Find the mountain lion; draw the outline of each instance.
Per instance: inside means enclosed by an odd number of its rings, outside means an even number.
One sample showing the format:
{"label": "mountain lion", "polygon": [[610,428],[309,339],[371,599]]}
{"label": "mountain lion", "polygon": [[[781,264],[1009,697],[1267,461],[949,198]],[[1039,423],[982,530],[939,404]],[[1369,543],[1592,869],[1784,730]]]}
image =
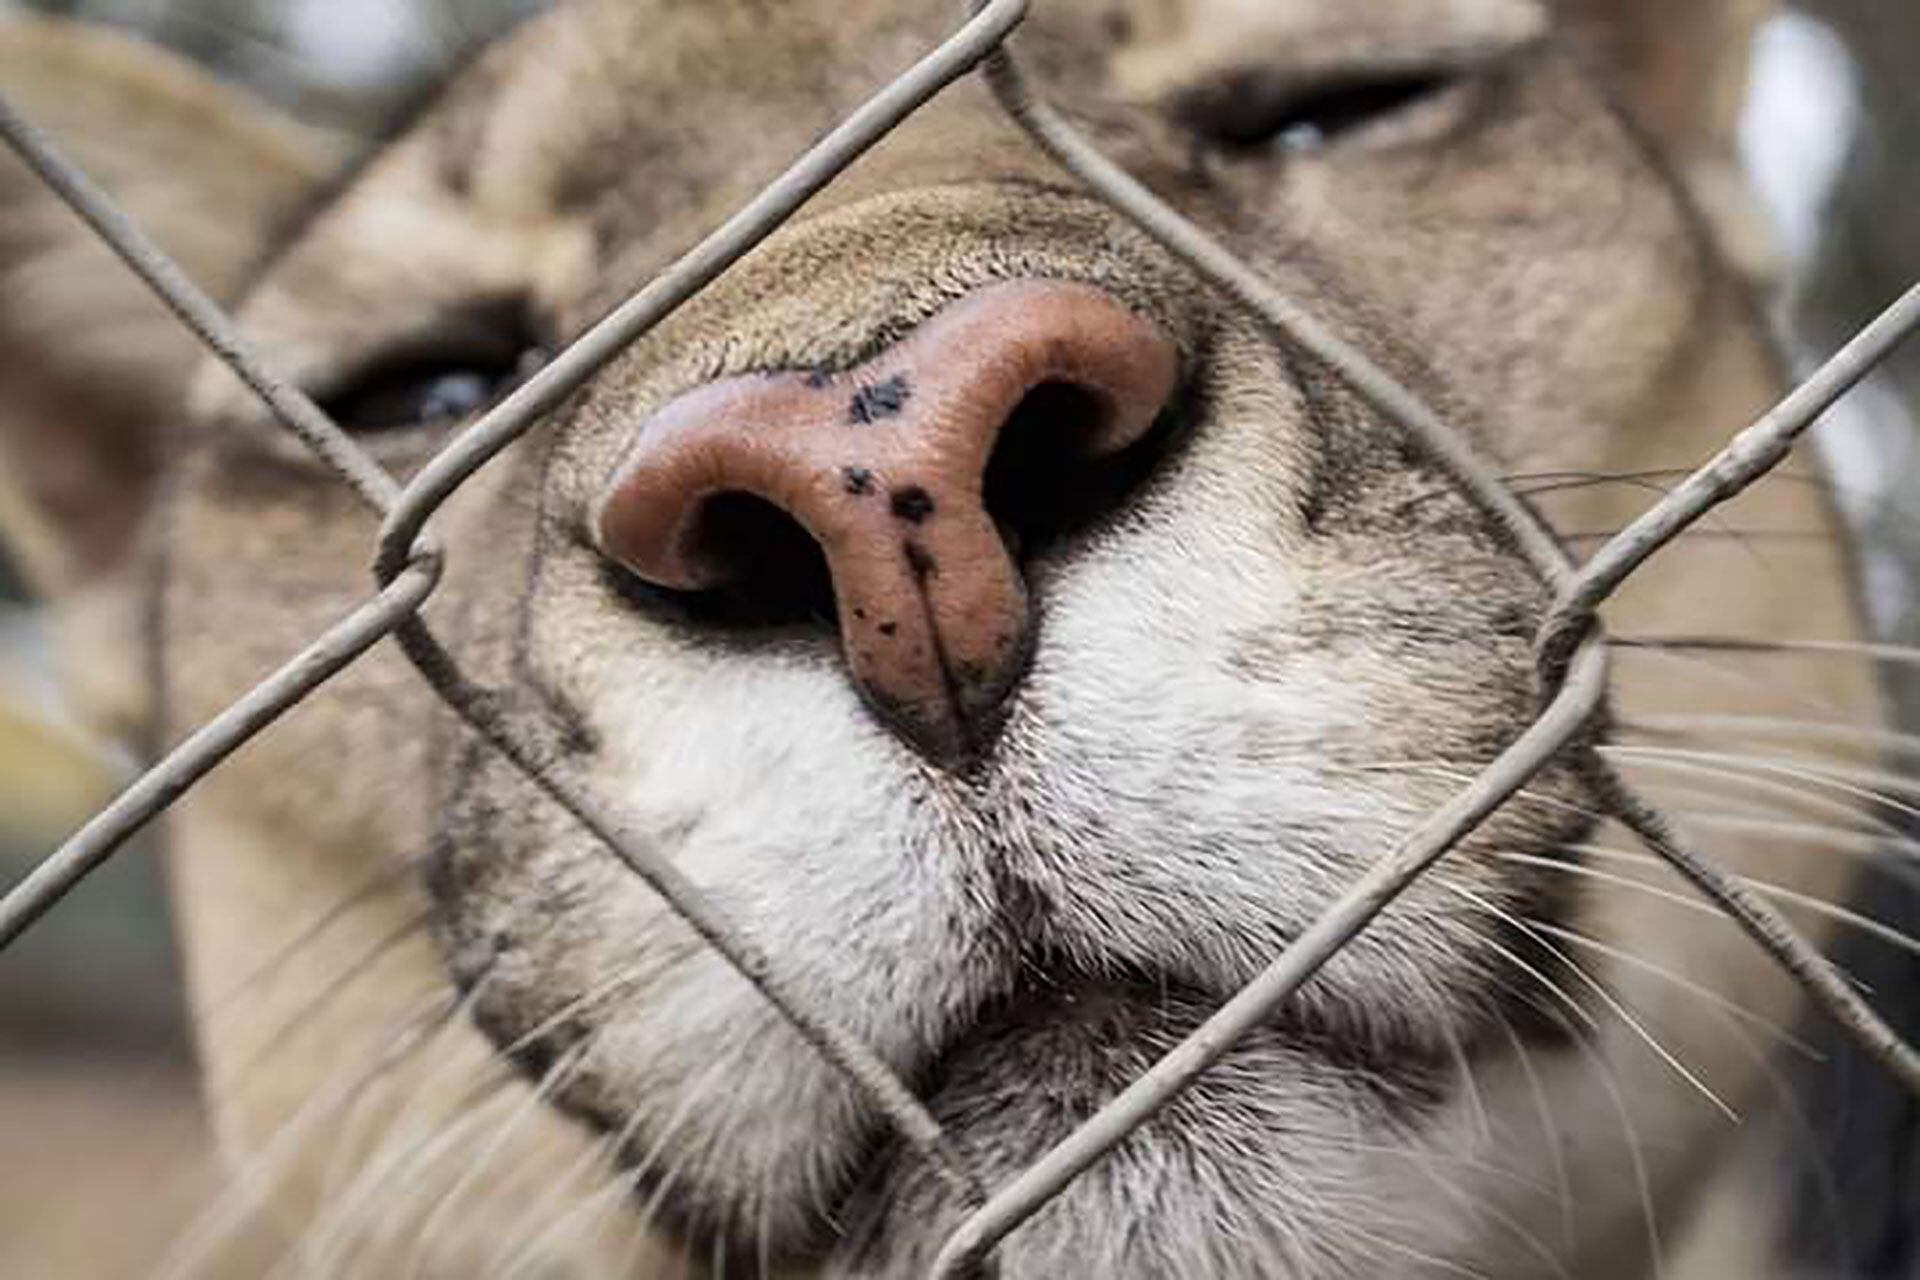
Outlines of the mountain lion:
{"label": "mountain lion", "polygon": [[[1271,335],[1057,169],[971,78],[944,92],[730,272],[617,358],[434,518],[450,564],[426,615],[474,676],[524,693],[564,727],[572,765],[742,925],[818,1010],[860,1035],[922,1095],[979,1183],[999,1187],[1185,1035],[1522,730],[1538,708],[1532,646],[1547,592],[1447,475],[1322,366]],[[208,1097],[235,1184],[173,1256],[173,1274],[202,1274],[245,1217],[273,1222],[299,1275],[396,1277],[921,1274],[967,1208],[830,1067],[609,852],[458,726],[397,653],[383,646],[219,769],[172,813],[170,870]],[[1118,161],[1431,402],[1582,555],[1769,404],[1782,385],[1728,246],[1731,125],[1756,6],[1733,0],[1040,0],[1013,44],[1046,94]],[[1769,1153],[1792,1117],[1780,1075],[1799,1001],[1780,972],[1607,818],[1571,757],[1546,771],[1199,1082],[1001,1245],[1004,1277],[1787,1276]],[[99,31],[17,20],[0,43],[0,82],[223,298],[276,363],[401,475],[718,221],[959,21],[956,5],[885,0],[568,0],[495,41],[389,141],[362,158],[166,58]],[[0,514],[17,557],[67,621],[75,694],[105,731],[177,738],[366,597],[375,522],[15,164],[0,177]],[[1877,692],[1858,640],[1847,554],[1817,470],[1798,461],[1655,559],[1607,611],[1616,676],[1599,752],[1819,937],[1870,851]]]}

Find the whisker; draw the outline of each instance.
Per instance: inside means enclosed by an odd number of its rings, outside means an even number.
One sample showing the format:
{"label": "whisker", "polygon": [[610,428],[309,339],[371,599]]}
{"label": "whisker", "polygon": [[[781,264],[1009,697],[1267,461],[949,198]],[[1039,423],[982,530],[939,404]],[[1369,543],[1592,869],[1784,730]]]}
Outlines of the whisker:
{"label": "whisker", "polygon": [[1461,1196],[1457,1177],[1441,1174],[1436,1170],[1442,1166],[1449,1171],[1462,1170],[1501,1181],[1515,1187],[1543,1195],[1550,1189],[1516,1170],[1455,1151],[1442,1151],[1356,1141],[1348,1147],[1353,1154],[1408,1161],[1418,1164],[1426,1175],[1435,1179],[1436,1188],[1456,1197]]}
{"label": "whisker", "polygon": [[1707,1002],[1732,1018],[1757,1029],[1772,1039],[1816,1060],[1822,1056],[1811,1045],[1771,1020],[1746,1008],[1726,996],[1669,969],[1587,935],[1534,917],[1527,917],[1534,927],[1565,942],[1594,951],[1614,961],[1637,969]]}
{"label": "whisker", "polygon": [[1897,798],[1901,795],[1920,795],[1920,782],[1889,771],[1840,766],[1796,756],[1773,756],[1751,753],[1627,745],[1597,746],[1596,750],[1604,756],[1642,762],[1678,762],[1717,767],[1730,771],[1784,777],[1809,786],[1822,787],[1891,808],[1910,817],[1920,817],[1920,809]]}
{"label": "whisker", "polygon": [[[530,1238],[522,1237],[517,1229],[503,1232],[503,1240],[510,1242],[520,1237],[522,1243],[502,1261],[498,1253],[487,1274],[511,1275],[530,1260],[563,1228],[571,1230],[584,1210],[589,1216],[617,1207],[620,1197],[609,1195],[614,1181],[624,1175],[616,1166],[608,1176],[608,1185],[588,1194],[571,1209],[554,1218],[548,1218],[549,1210],[571,1192],[584,1175],[597,1163],[611,1163],[613,1156],[637,1129],[637,1112],[615,1133],[604,1135],[591,1144],[563,1170],[544,1194],[530,1204],[522,1219],[530,1223],[546,1221],[548,1225]],[[626,1268],[621,1274],[628,1274],[633,1268]],[[514,1248],[509,1242],[502,1249]]]}
{"label": "whisker", "polygon": [[[1759,1026],[1816,1061],[1826,1061],[1825,1056],[1798,1038],[1779,1032],[1775,1025],[1731,1001],[1640,958],[1573,931],[1559,929],[1549,923],[1537,920],[1533,923],[1579,945],[1593,946],[1611,957],[1633,963],[1663,979],[1680,983],[1682,988],[1706,997],[1727,1029],[1763,1077],[1781,1110],[1810,1149],[1817,1148],[1811,1123],[1796,1098],[1796,1090],[1775,1065],[1773,1056],[1756,1043],[1740,1023]],[[1817,1161],[1823,1201],[1834,1221],[1838,1221],[1838,1188],[1830,1165],[1823,1158]]]}
{"label": "whisker", "polygon": [[[1610,484],[1685,480],[1711,459],[1704,457],[1692,466],[1606,471],[1565,470],[1509,473],[1502,477],[1508,483],[1528,494],[1554,488],[1576,488]],[[1766,475],[1761,483],[1786,482],[1818,487],[1824,490],[1844,491],[1823,476],[1797,471],[1788,463]],[[1667,487],[1654,484],[1658,491],[1667,493]]]}
{"label": "whisker", "polygon": [[1590,1012],[1560,984],[1531,961],[1490,935],[1482,935],[1480,941],[1561,1001],[1590,1031],[1599,1032],[1599,1023]]}
{"label": "whisker", "polygon": [[1492,1148],[1492,1127],[1488,1112],[1470,1061],[1450,1022],[1442,1019],[1443,1037],[1463,1082],[1476,1137],[1481,1148]]}
{"label": "whisker", "polygon": [[513,1078],[503,1071],[490,1080],[490,1087],[464,1104],[455,1121],[433,1130],[430,1120],[403,1132],[398,1125],[381,1130],[379,1145],[354,1166],[353,1176],[327,1197],[325,1212],[308,1223],[302,1239],[307,1268],[316,1275],[353,1274],[349,1262],[357,1252],[370,1259],[359,1271],[388,1275],[387,1249],[395,1229],[405,1231],[404,1213],[414,1205],[407,1196],[398,1194],[382,1204],[380,1197],[403,1173],[422,1175],[437,1157],[453,1151],[468,1131],[491,1122],[495,1110],[510,1111],[519,1101],[509,1087]]}
{"label": "whisker", "polygon": [[[639,1186],[697,1108],[708,1101],[708,1092],[730,1064],[716,1059],[701,1076],[693,1080],[643,1157],[625,1168],[617,1167],[618,1152],[634,1137],[645,1116],[636,1109],[618,1131],[605,1136],[594,1145],[601,1158],[617,1163],[603,1187],[585,1196],[556,1216],[498,1265],[498,1274],[510,1276],[539,1256],[539,1250],[592,1215],[617,1206]],[[648,1246],[646,1227],[672,1180],[668,1177],[643,1208],[633,1240],[633,1255],[617,1274],[636,1274],[640,1253]]]}
{"label": "whisker", "polygon": [[[284,1151],[281,1174],[299,1174],[304,1144],[325,1145],[326,1152],[317,1181],[322,1215],[305,1221],[276,1272],[298,1264],[303,1275],[315,1269],[315,1251],[324,1238],[323,1225],[337,1214],[342,1188],[348,1188],[351,1162],[361,1147],[369,1110],[379,1100],[375,1086],[387,1076],[382,1072],[359,1086],[324,1116],[325,1126],[314,1125],[302,1131],[283,1124],[280,1129],[293,1144]],[[480,997],[481,983],[453,1004],[453,1011],[409,1050],[409,1056],[429,1057],[439,1043],[465,1024],[465,1014]],[[412,1092],[398,1114],[403,1117],[424,1100],[423,1092]],[[486,1094],[477,1094],[470,1105],[486,1102]],[[320,1267],[321,1274],[336,1274],[338,1268]],[[433,998],[450,998],[436,989]],[[321,1087],[312,1094],[321,1097]]]}
{"label": "whisker", "polygon": [[[332,927],[378,899],[412,870],[411,858],[368,879],[296,929],[294,933],[230,986],[195,1002],[194,1023],[202,1033],[228,1027],[243,1009],[243,1002]],[[222,1086],[237,1094],[252,1085],[255,1073],[293,1035],[302,1020],[319,1012],[357,978],[363,977],[377,958],[405,939],[409,929],[405,926],[375,940],[370,949],[332,975],[327,986],[315,993],[299,1010],[285,1018],[230,1071]],[[176,1143],[204,1142],[208,1117],[197,1111],[184,1112],[166,1125]],[[129,1087],[139,1088],[141,1079],[158,1080],[160,1071],[135,1071]]]}
{"label": "whisker", "polygon": [[1740,1118],[1737,1112],[1719,1097],[1703,1080],[1672,1053],[1610,992],[1570,956],[1549,940],[1536,928],[1523,918],[1485,899],[1480,895],[1459,885],[1442,882],[1446,889],[1505,923],[1526,933],[1564,965],[1617,1016],[1663,1061],[1736,1125]]}
{"label": "whisker", "polygon": [[1618,721],[1620,730],[1666,737],[1724,736],[1732,733],[1866,744],[1880,751],[1920,755],[1920,734],[1843,721],[1798,719],[1776,716],[1729,714],[1696,714],[1688,715],[1649,715]]}
{"label": "whisker", "polygon": [[[1350,772],[1386,772],[1400,774],[1424,774],[1462,785],[1470,784],[1478,775],[1473,771],[1450,761],[1395,760],[1337,766]],[[1506,804],[1527,804],[1583,817],[1605,820],[1613,816],[1600,808],[1543,791],[1531,784],[1515,791]]]}
{"label": "whisker", "polygon": [[1572,1193],[1560,1128],[1554,1118],[1542,1083],[1530,1052],[1509,1018],[1503,1012],[1497,1019],[1511,1046],[1526,1082],[1547,1148],[1556,1196],[1560,1207],[1562,1244],[1571,1246],[1575,1237]]}
{"label": "whisker", "polygon": [[772,1198],[770,1182],[764,1177],[757,1193],[756,1234],[756,1259],[758,1280],[772,1280],[771,1239],[771,1218]]}
{"label": "whisker", "polygon": [[1682,481],[1691,473],[1665,470],[1645,471],[1605,473],[1544,473],[1537,479],[1510,481],[1517,493],[1528,498],[1536,498],[1564,492],[1580,492],[1607,485],[1631,488],[1665,498],[1676,485],[1660,481]]}
{"label": "whisker", "polygon": [[[1841,779],[1821,775],[1820,771],[1760,762],[1719,753],[1685,752],[1659,748],[1608,748],[1605,752],[1640,768],[1709,778],[1772,794],[1791,797],[1797,802],[1810,802],[1822,797],[1822,792],[1836,793],[1878,805],[1910,817],[1920,816],[1920,809],[1892,797]],[[1849,811],[1864,816],[1858,808],[1849,807]]]}
{"label": "whisker", "polygon": [[428,923],[429,916],[423,912],[403,921],[387,933],[378,937],[359,955],[330,975],[327,982],[304,1000],[274,1026],[272,1031],[243,1058],[231,1075],[220,1080],[221,1088],[237,1094],[252,1086],[259,1070],[274,1056],[283,1050],[298,1031],[341,996],[349,987],[369,974],[400,945],[418,935]]}
{"label": "whisker", "polygon": [[[1455,1151],[1438,1151],[1428,1146],[1392,1146],[1363,1142],[1359,1137],[1359,1121],[1355,1116],[1350,1152],[1411,1162],[1438,1191],[1454,1200],[1463,1212],[1489,1217],[1535,1255],[1556,1275],[1571,1280],[1558,1256],[1519,1220],[1496,1203],[1468,1196],[1461,1188],[1458,1177],[1442,1173],[1442,1169],[1468,1171],[1517,1186],[1537,1195],[1549,1195],[1551,1190],[1509,1165],[1497,1164]],[[1446,1033],[1462,1077],[1479,1149],[1494,1149],[1492,1122],[1467,1055],[1457,1036],[1449,1029]],[[1557,1187],[1563,1211],[1569,1210],[1563,1166]],[[1481,941],[1511,956],[1497,939],[1482,936]],[[1512,1035],[1511,1027],[1502,1016],[1501,1021]],[[1561,1152],[1557,1145],[1554,1149],[1557,1160]],[[1527,963],[1516,956],[1516,963]]]}
{"label": "whisker", "polygon": [[1920,647],[1893,642],[1808,639],[1757,638],[1703,635],[1644,636],[1623,635],[1610,638],[1609,643],[1618,648],[1702,652],[1777,654],[1838,657],[1849,656],[1908,666],[1920,665]]}
{"label": "whisker", "polygon": [[249,1216],[259,1210],[268,1190],[277,1179],[271,1176],[273,1166],[289,1160],[305,1126],[326,1120],[430,1040],[458,1012],[459,1002],[446,993],[436,993],[433,999],[400,1022],[369,1063],[330,1090],[324,1089],[312,1093],[227,1182],[227,1187],[181,1234],[155,1271],[160,1280],[187,1280],[209,1268],[221,1243],[232,1235]]}
{"label": "whisker", "polygon": [[1610,636],[1607,641],[1610,653],[1622,659],[1645,658],[1682,668],[1693,674],[1709,677],[1722,684],[1756,696],[1766,702],[1785,701],[1794,706],[1843,718],[1858,716],[1858,709],[1845,706],[1828,696],[1811,694],[1775,679],[1767,679],[1748,667],[1734,664],[1730,659],[1742,657],[1758,658],[1773,656],[1761,648],[1696,649]]}
{"label": "whisker", "polygon": [[[1914,838],[1903,833],[1904,829],[1870,807],[1764,777],[1693,768],[1674,763],[1662,767],[1663,771],[1699,776],[1704,773],[1712,782],[1734,784],[1739,794],[1674,784],[1642,783],[1641,792],[1674,802],[1673,808],[1687,810],[1699,824],[1710,818],[1745,821],[1751,834],[1766,834],[1770,823],[1784,835],[1795,830],[1821,826],[1804,820],[1811,813],[1835,817],[1844,825],[1832,829],[1873,836],[1894,847],[1912,844]],[[1708,811],[1688,807],[1700,804],[1722,806]],[[1744,807],[1732,812],[1723,806],[1743,803]]]}
{"label": "whisker", "polygon": [[[1812,542],[1825,544],[1836,541],[1840,535],[1830,530],[1766,529],[1718,529],[1701,526],[1691,529],[1669,546],[1678,547],[1690,542],[1731,540],[1743,543],[1770,542]],[[1623,527],[1565,532],[1559,536],[1568,543],[1604,543],[1617,537],[1624,531]]]}
{"label": "whisker", "polygon": [[[489,1056],[488,1063],[500,1073],[482,1082],[451,1108],[452,1122],[432,1121],[439,1126],[429,1139],[415,1142],[410,1134],[400,1139],[422,1100],[438,1096],[446,1085],[445,1074],[460,1065],[453,1061],[443,1065],[416,1091],[410,1105],[386,1124],[385,1159],[364,1161],[354,1180],[354,1201],[365,1202],[406,1173],[416,1172],[490,1119],[475,1109],[521,1082],[506,1064],[511,1056],[534,1045],[572,1017],[619,992],[631,983],[640,965],[616,973],[568,1002]],[[569,1080],[571,1071],[598,1040],[604,1029],[598,1029],[554,1062],[508,1117],[510,1123],[524,1123],[551,1090]],[[436,1213],[447,1206],[481,1172],[508,1135],[502,1134],[487,1154],[470,1162],[453,1187],[439,1195],[427,1219],[416,1230],[414,1244],[424,1246]],[[342,1211],[349,1219],[358,1206],[342,1196]]]}
{"label": "whisker", "polygon": [[[374,1119],[377,1126],[369,1143],[363,1146],[359,1131],[366,1118],[351,1112],[342,1123],[323,1179],[325,1212],[308,1222],[300,1240],[321,1275],[345,1272],[344,1255],[358,1242],[369,1246],[377,1215],[358,1219],[360,1208],[381,1185],[384,1173],[407,1154],[413,1134],[430,1130],[434,1118],[421,1118],[443,1094],[454,1094],[453,1112],[464,1116],[481,1115],[498,1104],[512,1078],[502,1063],[489,1056],[476,1062],[453,1054],[432,1065],[423,1079],[413,1082],[397,1112]],[[459,1003],[465,1020],[481,998],[482,985],[476,985]],[[470,1077],[477,1081],[456,1092],[453,1085]],[[341,1254],[341,1262],[327,1264],[334,1254]]]}
{"label": "whisker", "polygon": [[[1870,916],[1767,881],[1741,876],[1735,878],[1757,893],[1859,930],[1901,950],[1920,955],[1920,941]],[[1567,870],[1647,892],[1676,903],[1699,909],[1705,914],[1729,924],[1733,923],[1717,905],[1693,895],[1652,885],[1629,877],[1615,876],[1597,869],[1564,862],[1555,865]],[[1578,849],[1584,854],[1643,865],[1665,867],[1667,863],[1656,855],[1595,845],[1581,845]],[[1534,856],[1514,853],[1500,856],[1512,859],[1530,859]],[[1539,865],[1550,865],[1546,859]]]}
{"label": "whisker", "polygon": [[[1663,480],[1685,480],[1711,459],[1703,457],[1694,466],[1612,470],[1590,470],[1568,469],[1504,473],[1501,481],[1523,496],[1529,497],[1563,491],[1575,491],[1612,485],[1632,487],[1665,494],[1670,487],[1657,483]],[[1842,491],[1822,477],[1794,471],[1789,463],[1768,474],[1761,483],[1783,481]],[[1455,486],[1441,481],[1407,500],[1401,509],[1403,513],[1419,502],[1435,500],[1456,492]]]}
{"label": "whisker", "polygon": [[1818,845],[1822,851],[1866,863],[1915,892],[1920,892],[1920,840],[1876,831],[1837,827],[1817,823],[1793,822],[1772,818],[1675,810],[1676,819],[1697,829],[1739,832],[1783,843]]}
{"label": "whisker", "polygon": [[1569,1034],[1588,1061],[1601,1084],[1620,1123],[1631,1170],[1638,1193],[1654,1280],[1665,1280],[1664,1249],[1651,1193],[1651,1185],[1641,1141],[1617,1078],[1598,1046],[1569,1026]]}
{"label": "whisker", "polygon": [[1424,1267],[1437,1269],[1447,1274],[1464,1277],[1468,1280],[1495,1280],[1488,1273],[1456,1263],[1417,1249],[1379,1233],[1365,1229],[1352,1222],[1345,1222],[1344,1229],[1360,1240],[1420,1264]]}
{"label": "whisker", "polygon": [[593,1045],[585,1039],[560,1057],[542,1075],[541,1079],[519,1099],[507,1118],[476,1152],[464,1157],[461,1171],[446,1189],[438,1194],[417,1225],[410,1229],[412,1240],[403,1274],[406,1280],[415,1280],[428,1257],[428,1251],[443,1230],[447,1216],[460,1202],[461,1198],[483,1173],[488,1172],[506,1145],[529,1119],[542,1113],[553,1093],[570,1081]]}
{"label": "whisker", "polygon": [[[1780,838],[1831,842],[1838,851],[1866,857],[1886,849],[1920,855],[1920,841],[1871,809],[1772,780],[1670,762],[1659,766],[1739,783],[1743,789],[1782,798],[1796,809],[1810,808],[1837,815],[1862,825],[1853,828],[1783,820],[1775,815],[1786,810],[1770,807],[1735,815],[1721,811],[1674,807],[1673,816],[1697,827],[1718,828]],[[1516,792],[1509,804],[1529,804],[1606,821],[1614,819],[1612,813],[1528,788]],[[1727,797],[1718,792],[1658,784],[1641,786],[1646,793],[1689,802],[1725,803]],[[1469,771],[1411,761],[1396,761],[1348,768],[1432,773],[1465,781],[1471,778]],[[1702,899],[1687,899],[1705,911],[1722,916],[1721,910]],[[1562,862],[1545,858],[1538,865],[1566,867]],[[1912,873],[1920,884],[1920,868]],[[1902,875],[1910,874],[1896,867],[1891,869]]]}
{"label": "whisker", "polygon": [[[1559,1007],[1549,1004],[1544,1011],[1559,1023],[1582,1054],[1607,1093],[1619,1122],[1634,1177],[1656,1280],[1663,1275],[1662,1249],[1641,1142],[1626,1103],[1609,1064],[1591,1038],[1599,1035],[1599,1025],[1592,1015],[1557,982],[1515,952],[1489,937],[1483,939],[1539,984]],[[1570,1214],[1563,1213],[1563,1224],[1571,1236],[1573,1223]],[[1570,1012],[1580,1025],[1568,1019]]]}
{"label": "whisker", "polygon": [[283,942],[231,985],[214,993],[196,1008],[196,1020],[202,1022],[225,1017],[234,1005],[280,971],[302,951],[327,931],[356,911],[402,885],[424,860],[424,855],[416,855],[382,868],[351,889],[337,901],[302,924]]}
{"label": "whisker", "polygon": [[[330,1127],[331,1148],[320,1179],[326,1204],[334,1205],[359,1174],[354,1162],[367,1126],[378,1120],[378,1109],[369,1105],[377,1099],[369,1090],[345,1108]],[[434,1086],[445,1080],[449,1072],[462,1065],[457,1057],[438,1060],[421,1083],[430,1087],[410,1089],[398,1112],[373,1131],[379,1135],[406,1121],[419,1108],[426,1105]],[[436,1037],[455,1037],[480,999],[485,980],[458,998],[458,1017],[448,1019]],[[460,1096],[459,1105],[479,1105],[495,1092],[491,1088],[470,1091]],[[488,1070],[489,1086],[497,1082],[497,1074]]]}
{"label": "whisker", "polygon": [[[1610,472],[1541,472],[1527,478],[1509,477],[1507,482],[1519,496],[1532,500],[1562,492],[1581,491],[1604,485],[1633,487],[1665,499],[1676,485],[1660,481],[1679,482],[1689,477],[1693,472],[1673,469]],[[1724,513],[1712,511],[1706,514],[1701,525],[1682,536],[1693,537],[1704,531],[1718,532],[1724,535],[1741,536],[1726,525]],[[1398,509],[1399,515],[1410,515],[1420,506],[1453,492],[1449,486],[1437,486],[1426,493],[1417,495],[1402,503]],[[1589,537],[1603,537],[1612,535],[1585,535]]]}

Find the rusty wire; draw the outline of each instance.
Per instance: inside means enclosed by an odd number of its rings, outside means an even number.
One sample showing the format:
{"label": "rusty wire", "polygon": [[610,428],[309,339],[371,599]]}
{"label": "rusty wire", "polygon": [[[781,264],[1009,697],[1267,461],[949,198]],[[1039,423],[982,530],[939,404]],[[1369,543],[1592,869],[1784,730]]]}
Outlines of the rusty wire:
{"label": "rusty wire", "polygon": [[[462,432],[403,488],[247,343],[228,317],[40,132],[0,97],[0,136],[262,400],[273,415],[385,517],[373,560],[379,592],[169,753],[0,899],[0,949],[15,940],[134,834],[239,747],[389,634],[448,705],[648,884],[775,1007],[973,1207],[934,1262],[936,1277],[980,1275],[998,1242],[1180,1092],[1295,991],[1387,905],[1543,769],[1579,744],[1607,694],[1606,650],[1595,612],[1644,562],[1706,514],[1776,467],[1812,422],[1920,326],[1920,284],[1911,289],[1810,378],[1673,491],[1576,567],[1551,531],[1424,402],[1099,153],[1030,90],[1005,41],[1026,17],[1029,0],[969,0],[967,23],[852,114],[701,243],[576,340],[537,375]],[[1537,639],[1542,709],[1535,721],[1469,785],[1386,854],[1232,999],[1133,1083],[990,1198],[951,1150],[936,1120],[876,1052],[798,999],[779,966],[563,762],[546,719],[511,691],[474,685],[418,617],[439,582],[445,552],[432,540],[430,517],[468,478],[577,390],[602,366],[728,269],[859,157],[944,88],[979,67],[1007,114],[1053,159],[1273,332],[1323,363],[1445,469],[1556,591]],[[1920,1058],[1773,907],[1716,864],[1681,843],[1665,819],[1606,767],[1588,761],[1611,812],[1733,919],[1898,1078],[1920,1093]]]}

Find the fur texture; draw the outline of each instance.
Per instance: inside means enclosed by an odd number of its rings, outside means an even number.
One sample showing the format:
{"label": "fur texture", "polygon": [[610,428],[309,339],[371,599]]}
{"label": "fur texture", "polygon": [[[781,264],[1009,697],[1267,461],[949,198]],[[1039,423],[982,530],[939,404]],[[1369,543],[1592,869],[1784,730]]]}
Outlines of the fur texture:
{"label": "fur texture", "polygon": [[[1321,368],[1261,332],[1044,162],[971,81],[953,88],[466,488],[436,523],[453,559],[430,615],[476,674],[538,700],[570,725],[576,765],[779,959],[809,997],[880,1050],[925,1096],[986,1183],[1004,1181],[1190,1029],[1528,723],[1541,585],[1431,466]],[[465,742],[393,654],[339,679],[181,806],[176,885],[222,1135],[320,1274],[669,1275],[682,1266],[916,1275],[962,1211],[821,1062],[635,880],[499,760]],[[1692,467],[1775,391],[1767,352],[1680,178],[1724,145],[1721,94],[1665,95],[1644,6],[1493,0],[1057,0],[1018,39],[1043,84],[1114,156],[1429,398],[1527,488],[1577,548],[1634,512],[1671,469]],[[1595,810],[1571,761],[1542,775],[1193,1090],[1006,1243],[1006,1276],[1569,1276],[1718,1275],[1715,1198],[1742,1195],[1727,1109],[1767,1109],[1768,1068],[1749,1026],[1790,1019],[1795,999],[1728,925],[1697,913]],[[1024,565],[1040,617],[1033,663],[992,754],[963,773],[928,766],[865,711],[825,626],[717,627],[620,582],[589,535],[606,475],[653,407],[722,375],[848,367],[977,287],[1024,276],[1094,283],[1176,335],[1185,386],[1169,441],[1128,497]],[[280,365],[338,404],[422,349],[462,369],[475,319],[534,347],[564,342],[759,188],[781,163],[950,28],[944,5],[573,0],[502,41],[273,255],[240,312]],[[197,424],[157,469],[155,613],[172,724],[197,723],[363,594],[371,522],[220,373],[175,412],[144,370],[127,374],[125,399]],[[1703,667],[1657,648],[1623,651],[1608,743],[1743,872],[1818,898],[1843,892],[1852,867],[1729,802],[1694,732],[1715,714],[1875,721],[1872,680],[1855,661],[1756,654]],[[1694,537],[1649,566],[1608,617],[1622,635],[1853,638],[1846,564],[1822,490],[1803,469],[1757,488],[1723,517],[1751,538]],[[1254,88],[1283,107],[1268,146],[1210,138],[1206,122]],[[428,425],[369,437],[394,467],[415,466],[446,434]],[[1746,10],[1715,5],[1691,65],[1729,76],[1717,44]],[[267,963],[272,975],[227,1007],[217,993]],[[21,460],[46,422],[7,422]],[[346,898],[288,958],[285,939]]]}

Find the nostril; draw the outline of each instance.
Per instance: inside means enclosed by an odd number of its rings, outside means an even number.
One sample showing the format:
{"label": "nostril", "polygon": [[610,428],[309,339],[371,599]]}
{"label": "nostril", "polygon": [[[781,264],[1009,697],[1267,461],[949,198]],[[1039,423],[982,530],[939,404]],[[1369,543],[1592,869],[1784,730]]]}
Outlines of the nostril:
{"label": "nostril", "polygon": [[669,604],[690,620],[729,625],[836,625],[850,681],[884,724],[928,761],[945,766],[979,757],[991,744],[1034,649],[1034,605],[1021,564],[1121,506],[1157,463],[1180,415],[1169,410],[1180,382],[1179,350],[1162,328],[1091,286],[1036,280],[1006,282],[958,301],[864,364],[832,375],[796,371],[737,375],[686,391],[650,415],[599,497],[593,542],[606,563],[622,567],[613,588],[630,600]]}
{"label": "nostril", "polygon": [[830,567],[819,545],[792,515],[763,498],[745,492],[723,492],[704,499],[695,515],[686,555],[700,566],[702,579],[713,584],[694,591],[662,587],[621,570],[616,586],[627,600],[651,607],[670,606],[694,623],[719,628],[755,628],[804,624],[837,625]]}
{"label": "nostril", "polygon": [[1117,411],[1110,398],[1096,389],[1069,382],[1048,380],[1029,390],[1005,421],[987,466],[982,489],[985,505],[1019,560],[1031,559],[1120,506],[1152,470],[1172,434],[1172,405],[1162,411],[1151,430],[1117,453],[1101,449]]}

